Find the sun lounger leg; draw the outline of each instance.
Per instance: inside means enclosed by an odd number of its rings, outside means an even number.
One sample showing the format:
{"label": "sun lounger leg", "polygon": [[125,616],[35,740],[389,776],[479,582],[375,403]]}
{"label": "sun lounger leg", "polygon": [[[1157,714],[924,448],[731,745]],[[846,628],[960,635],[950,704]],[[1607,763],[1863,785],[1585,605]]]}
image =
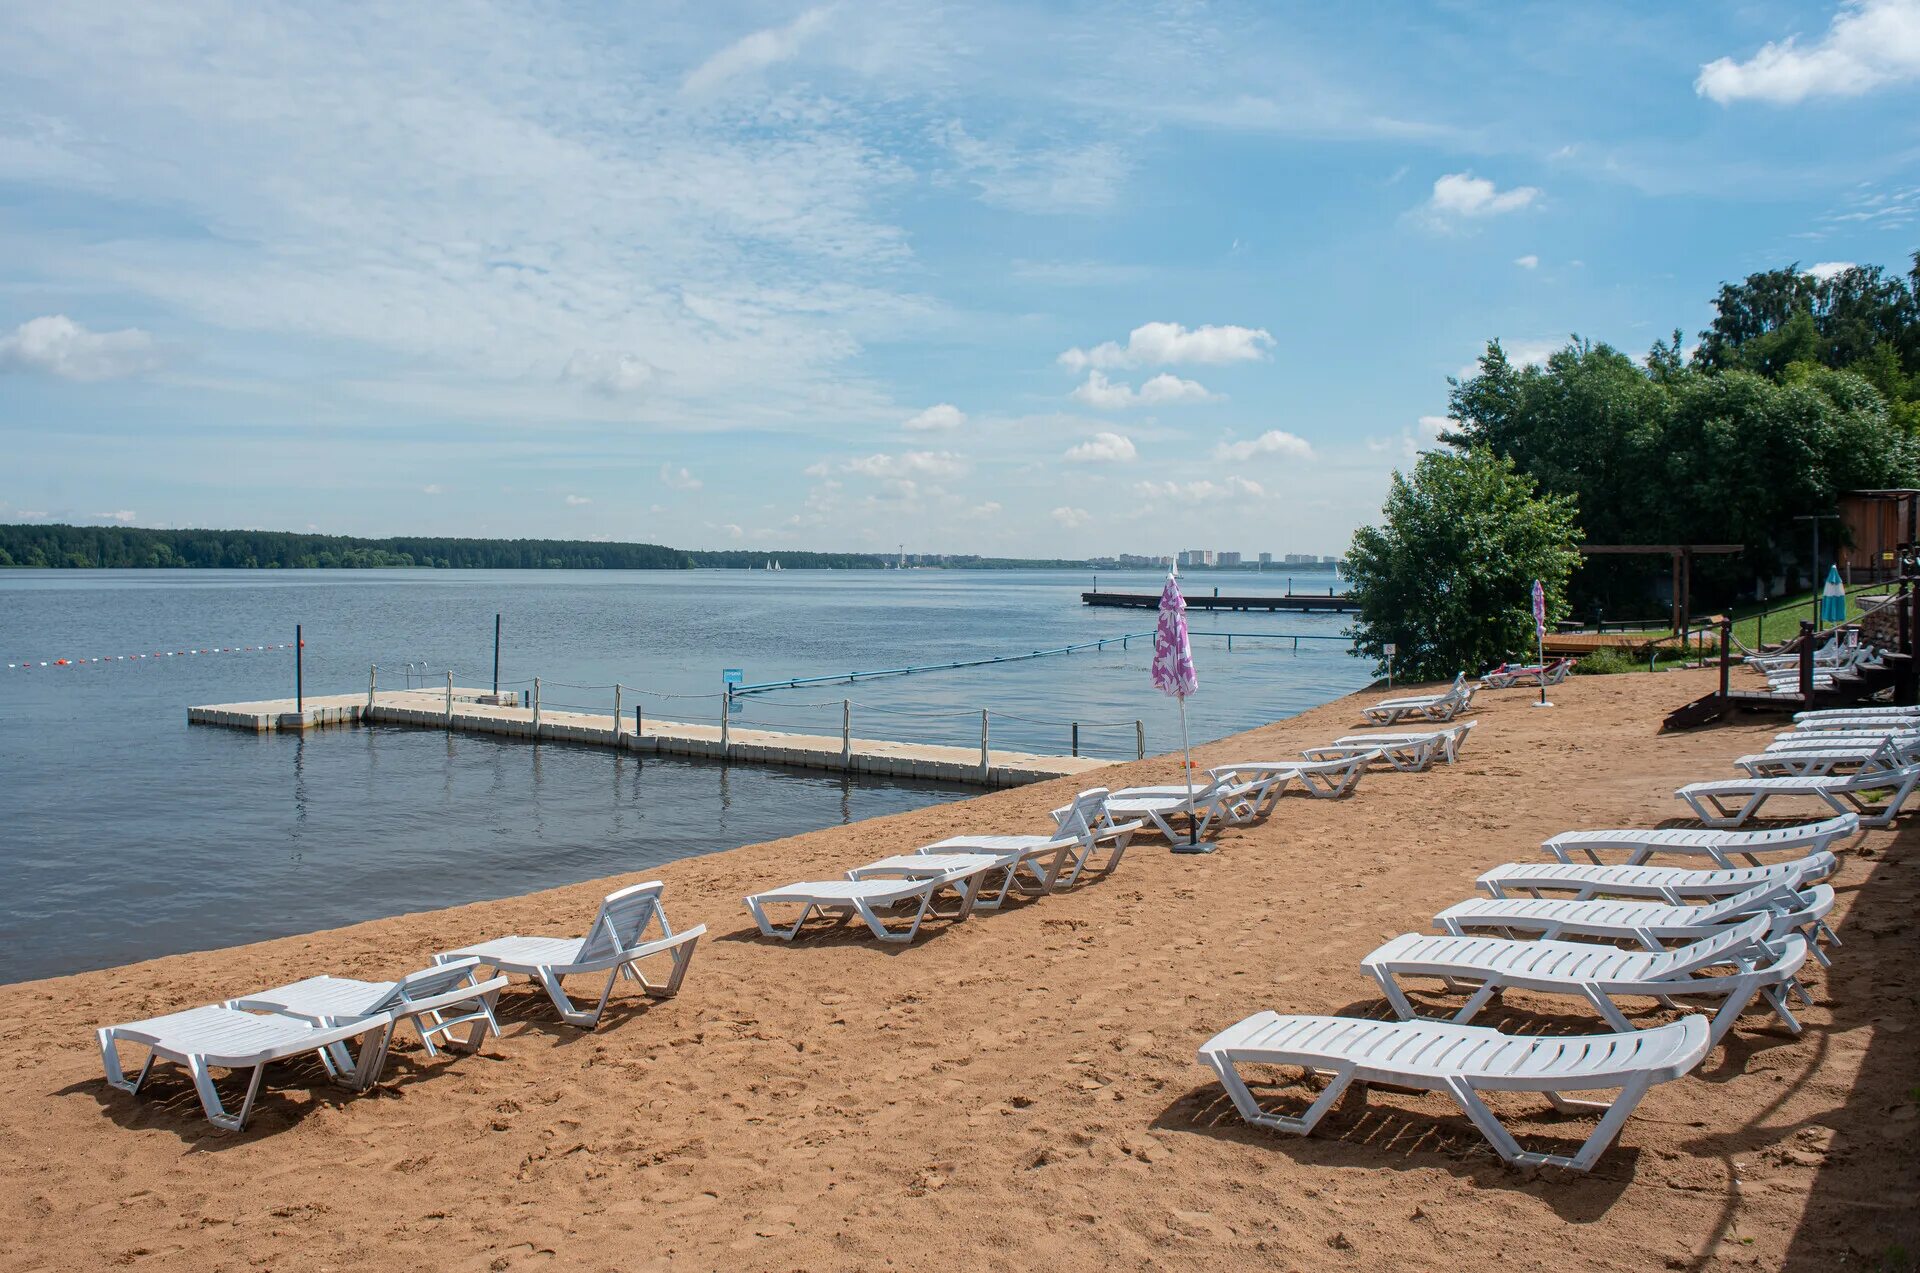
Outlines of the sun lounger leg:
{"label": "sun lounger leg", "polygon": [[124,1076],[112,1030],[108,1027],[97,1030],[106,1080],[109,1085],[132,1094],[137,1094],[149,1075],[155,1060],[153,1053],[149,1051],[137,1076],[129,1082]]}
{"label": "sun lounger leg", "polygon": [[1398,1018],[1404,1020],[1416,1019],[1417,1015],[1411,1003],[1392,975],[1391,971],[1382,966],[1362,965],[1381,987],[1384,995]]}
{"label": "sun lounger leg", "polygon": [[1636,1030],[1636,1028],[1609,996],[1595,987],[1589,985],[1581,987],[1583,994],[1605,1021],[1621,1032]]}
{"label": "sun lounger leg", "polygon": [[636,961],[620,966],[628,970],[649,997],[664,999],[672,997],[678,993],[688,970],[698,942],[698,933],[672,948],[670,956],[672,963],[666,983],[653,983],[641,972]]}
{"label": "sun lounger leg", "polygon": [[1776,1013],[1794,1034],[1798,1035],[1802,1029],[1801,1025],[1790,1010],[1786,996],[1781,988],[1769,987],[1763,993],[1774,1009]]}
{"label": "sun lounger leg", "polygon": [[1497,982],[1489,981],[1483,983],[1469,998],[1459,1011],[1451,1019],[1456,1022],[1464,1024],[1470,1022],[1485,1005],[1491,999],[1501,992],[1502,987]]}
{"label": "sun lounger leg", "polygon": [[211,1077],[210,1069],[202,1059],[196,1056],[188,1059],[189,1071],[204,1111],[209,1120],[221,1129],[236,1132],[243,1130],[260,1088],[265,1068],[264,1064],[254,1066],[239,1115],[227,1114]]}
{"label": "sun lounger leg", "polygon": [[[1352,1067],[1329,1072],[1330,1078],[1328,1085],[1301,1115],[1287,1116],[1267,1111],[1262,1108],[1233,1064],[1225,1057],[1209,1055],[1207,1060],[1243,1118],[1253,1125],[1307,1136],[1352,1083]],[[1309,1068],[1307,1075],[1317,1072]]]}

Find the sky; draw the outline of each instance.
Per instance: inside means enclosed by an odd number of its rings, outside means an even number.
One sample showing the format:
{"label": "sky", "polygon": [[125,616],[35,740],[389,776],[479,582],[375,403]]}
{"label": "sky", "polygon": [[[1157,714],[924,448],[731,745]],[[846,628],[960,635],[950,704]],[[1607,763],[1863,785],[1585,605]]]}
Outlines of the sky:
{"label": "sky", "polygon": [[1336,554],[1445,420],[1448,386],[1492,339],[1534,361],[1574,334],[1639,354],[1678,327],[1692,343],[1719,283],[1772,267],[1905,266],[1920,237],[1920,0],[1700,4],[963,4],[323,4],[0,2],[0,520],[630,540],[693,546],[1071,557],[1211,549]]}

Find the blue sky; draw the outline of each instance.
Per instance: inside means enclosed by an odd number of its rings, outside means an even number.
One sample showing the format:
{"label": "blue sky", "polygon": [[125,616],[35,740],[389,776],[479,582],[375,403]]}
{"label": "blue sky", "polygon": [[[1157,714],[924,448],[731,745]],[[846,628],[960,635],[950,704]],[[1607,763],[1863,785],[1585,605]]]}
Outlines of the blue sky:
{"label": "blue sky", "polygon": [[1213,548],[1334,553],[1378,508],[1389,474],[1432,438],[1453,375],[1493,336],[1532,359],[1575,332],[1638,352],[1675,327],[1697,333],[1717,283],[1774,265],[1905,262],[1920,236],[1920,0],[1704,5],[818,4],[295,6],[8,4],[0,59],[0,519],[600,538],[686,545],[1078,555]]}

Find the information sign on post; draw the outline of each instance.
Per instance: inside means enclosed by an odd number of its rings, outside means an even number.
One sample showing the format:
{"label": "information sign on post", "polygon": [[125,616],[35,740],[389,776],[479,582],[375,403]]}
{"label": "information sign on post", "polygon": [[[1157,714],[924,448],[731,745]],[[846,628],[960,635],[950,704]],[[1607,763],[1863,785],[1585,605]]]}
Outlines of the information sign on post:
{"label": "information sign on post", "polygon": [[1387,662],[1387,685],[1391,689],[1393,681],[1393,675],[1392,666],[1394,657],[1397,652],[1397,643],[1385,643],[1383,649]]}

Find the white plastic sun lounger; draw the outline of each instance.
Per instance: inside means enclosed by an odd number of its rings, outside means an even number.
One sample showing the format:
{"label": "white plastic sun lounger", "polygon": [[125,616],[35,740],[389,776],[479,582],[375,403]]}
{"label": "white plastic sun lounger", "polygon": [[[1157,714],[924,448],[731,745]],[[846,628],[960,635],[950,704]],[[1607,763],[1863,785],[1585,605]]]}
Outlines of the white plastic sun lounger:
{"label": "white plastic sun lounger", "polygon": [[1398,772],[1422,772],[1431,767],[1442,751],[1442,740],[1436,736],[1388,743],[1354,743],[1337,741],[1329,744],[1301,749],[1303,757],[1315,761],[1338,760],[1356,756],[1365,756],[1369,764],[1378,761]]}
{"label": "white plastic sun lounger", "polygon": [[[1092,788],[1079,793],[1072,804],[1051,812],[1057,826],[1054,835],[959,835],[917,849],[921,854],[977,851],[997,854],[1023,850],[1049,851],[1064,841],[1074,847],[1073,860],[1065,871],[1053,876],[1051,886],[1057,890],[1072,887],[1086,874],[1103,878],[1118,867],[1132,838],[1145,824],[1139,820],[1116,824],[1107,810],[1109,795],[1107,788]],[[1092,863],[1101,852],[1106,856],[1096,868]]]}
{"label": "white plastic sun lounger", "polygon": [[1363,715],[1379,724],[1392,724],[1408,716],[1446,722],[1469,708],[1476,687],[1467,683],[1463,673],[1458,676],[1450,689],[1442,693],[1383,700],[1362,708]]}
{"label": "white plastic sun lounger", "polygon": [[1829,709],[1810,713],[1802,712],[1795,715],[1795,730],[1802,732],[1823,732],[1839,730],[1875,730],[1902,731],[1920,728],[1920,709],[1902,707],[1888,708],[1871,708]]}
{"label": "white plastic sun lounger", "polygon": [[1635,865],[1593,865],[1581,863],[1506,863],[1482,873],[1475,882],[1492,897],[1500,898],[1515,896],[1543,897],[1549,894],[1570,893],[1578,900],[1607,896],[1657,898],[1675,905],[1727,896],[1763,884],[1781,883],[1796,889],[1829,878],[1838,865],[1832,852],[1821,851],[1794,860],[1763,866],[1705,869]]}
{"label": "white plastic sun lounger", "polygon": [[[928,916],[959,921],[971,915],[983,876],[995,869],[994,860],[986,855],[954,855],[971,859],[942,874],[924,877],[802,882],[746,897],[745,903],[763,935],[790,941],[797,937],[805,923],[816,911],[838,916],[838,926],[859,918],[879,941],[910,944]],[[776,926],[766,914],[766,906],[796,904],[801,912],[790,927]],[[904,931],[888,928],[884,912],[902,911],[911,906],[911,921]],[[950,892],[958,898],[951,910],[936,910],[936,899]]]}
{"label": "white plastic sun lounger", "polygon": [[[1856,773],[1847,776],[1738,778],[1689,784],[1676,791],[1676,797],[1689,805],[1704,824],[1713,827],[1738,827],[1752,817],[1772,798],[1805,798],[1821,800],[1838,813],[1856,812],[1863,827],[1888,828],[1920,780],[1920,763],[1896,769]],[[1879,790],[1892,793],[1883,801],[1873,802],[1863,797]]]}
{"label": "white plastic sun lounger", "polygon": [[[648,997],[667,998],[679,992],[705,924],[677,933],[670,926],[660,899],[664,885],[656,880],[620,889],[603,899],[586,936],[578,938],[509,936],[435,955],[436,962],[444,964],[470,958],[498,973],[526,975],[540,982],[561,1018],[570,1025],[590,1030],[599,1023],[616,981],[622,977],[635,981]],[[606,972],[606,981],[596,1005],[590,1010],[578,1008],[563,990],[563,977]],[[667,955],[672,963],[665,982],[650,981],[638,968],[640,961],[656,955]],[[657,922],[660,936],[648,941],[645,934]]]}
{"label": "white plastic sun lounger", "polygon": [[978,837],[975,843],[938,850],[924,847],[912,853],[891,856],[846,872],[847,880],[888,879],[931,879],[960,871],[975,894],[973,910],[996,910],[1015,894],[1039,897],[1055,890],[1056,882],[1068,866],[1078,842],[1067,838],[1038,845],[993,849],[983,843],[997,837]]}
{"label": "white plastic sun lounger", "polygon": [[1711,1038],[1716,1045],[1755,995],[1763,996],[1794,1034],[1801,1028],[1787,1006],[1786,993],[1809,954],[1805,940],[1795,934],[1770,945],[1762,940],[1771,923],[1766,916],[1756,916],[1689,944],[1656,953],[1585,942],[1407,934],[1382,945],[1362,960],[1362,968],[1377,980],[1398,1017],[1414,1020],[1418,1015],[1397,979],[1414,976],[1440,977],[1450,991],[1463,989],[1462,983],[1480,983],[1451,1020],[1466,1024],[1494,995],[1516,988],[1585,999],[1616,1030],[1634,1028],[1613,1000],[1617,997],[1650,997],[1669,1004],[1675,997],[1720,997],[1724,1002],[1714,1016]]}
{"label": "white plastic sun lounger", "polygon": [[1845,747],[1882,746],[1897,754],[1920,756],[1920,731],[1869,729],[1868,730],[1790,731],[1777,734],[1763,750],[1767,752],[1810,750]]}
{"label": "white plastic sun lounger", "polygon": [[[220,1005],[209,1005],[141,1021],[100,1028],[97,1033],[107,1083],[116,1088],[137,1095],[158,1058],[186,1065],[206,1116],[216,1127],[235,1132],[243,1130],[260,1090],[265,1069],[268,1063],[313,1052],[324,1052],[348,1040],[365,1036],[350,1078],[343,1079],[329,1066],[335,1081],[362,1091],[372,1082],[383,1062],[392,1026],[391,1016],[377,1014],[339,1026],[321,1027],[291,1017],[255,1014]],[[239,1112],[227,1113],[210,1074],[214,1068],[253,1071]],[[117,1044],[145,1045],[150,1051],[137,1076],[129,1081],[123,1074]]]}
{"label": "white plastic sun lounger", "polygon": [[1859,706],[1810,710],[1795,713],[1794,721],[1801,726],[1820,724],[1831,720],[1855,718],[1871,718],[1887,720],[1898,720],[1904,718],[1920,719],[1920,706],[1881,705],[1877,706]]}
{"label": "white plastic sun lounger", "polygon": [[1385,758],[1383,748],[1358,750],[1339,757],[1237,762],[1209,770],[1213,778],[1233,782],[1267,782],[1259,807],[1259,816],[1266,816],[1291,784],[1297,782],[1306,795],[1316,798],[1343,798],[1355,789],[1372,761]]}
{"label": "white plastic sun lounger", "polygon": [[1454,763],[1467,736],[1477,724],[1477,718],[1454,722],[1433,730],[1409,732],[1363,732],[1344,735],[1335,740],[1334,746],[1373,746],[1390,747],[1402,743],[1416,743],[1428,740],[1440,740],[1442,758],[1449,764]]}
{"label": "white plastic sun lounger", "polygon": [[[1198,1062],[1214,1071],[1243,1117],[1259,1127],[1308,1135],[1353,1083],[1377,1083],[1449,1094],[1504,1161],[1517,1166],[1552,1166],[1585,1172],[1599,1160],[1651,1085],[1683,1076],[1701,1062],[1712,1047],[1707,1019],[1694,1015],[1643,1031],[1578,1036],[1518,1037],[1491,1028],[1429,1021],[1388,1021],[1261,1012],[1221,1031],[1199,1048]],[[1561,1155],[1525,1150],[1481,1098],[1481,1091],[1539,1092],[1557,1111],[1598,1111],[1603,1117],[1574,1154]],[[1290,1117],[1263,1109],[1237,1068],[1244,1065],[1297,1066],[1332,1080],[1302,1114]],[[1562,1093],[1620,1089],[1613,1102],[1567,1099]]]}
{"label": "white plastic sun lounger", "polygon": [[1271,779],[1243,783],[1216,779],[1204,784],[1196,784],[1190,796],[1185,785],[1127,788],[1110,793],[1106,809],[1113,816],[1147,820],[1168,841],[1185,840],[1189,835],[1175,823],[1185,823],[1195,839],[1204,838],[1214,822],[1245,823],[1258,816],[1266,794],[1274,784]]}
{"label": "white plastic sun lounger", "polygon": [[1788,747],[1740,757],[1735,760],[1735,766],[1756,777],[1797,776],[1823,776],[1869,772],[1887,772],[1915,762],[1910,755],[1883,742],[1876,744],[1816,748]]}
{"label": "white plastic sun lounger", "polygon": [[1601,852],[1622,851],[1627,853],[1626,865],[1637,866],[1658,855],[1705,857],[1720,868],[1732,868],[1737,857],[1754,866],[1762,865],[1760,854],[1791,853],[1799,857],[1820,853],[1860,831],[1861,819],[1850,812],[1803,825],[1742,831],[1686,828],[1588,830],[1559,833],[1543,843],[1544,851],[1561,863],[1572,863],[1575,854],[1584,854],[1593,864],[1601,864]]}
{"label": "white plastic sun lounger", "polygon": [[1574,937],[1635,941],[1648,950],[1663,950],[1673,943],[1689,943],[1712,935],[1750,916],[1764,915],[1770,923],[1763,936],[1774,941],[1796,932],[1808,940],[1810,952],[1824,965],[1829,962],[1817,943],[1819,935],[1833,936],[1823,921],[1836,901],[1832,887],[1822,884],[1803,891],[1774,881],[1697,906],[1643,900],[1538,898],[1471,898],[1452,905],[1434,916],[1435,927],[1460,937],[1489,928],[1499,936],[1556,939]]}
{"label": "white plastic sun lounger", "polygon": [[[429,1056],[436,1056],[435,1035],[450,1035],[459,1025],[469,1026],[466,1048],[478,1051],[488,1032],[500,1033],[492,1006],[508,979],[501,975],[483,982],[478,976],[478,959],[457,960],[410,974],[396,982],[372,982],[324,975],[227,1001],[228,1008],[266,1012],[297,1018],[327,1029],[385,1013],[395,1026],[412,1024]],[[341,1044],[320,1051],[324,1066],[337,1076],[351,1068]],[[381,1067],[376,1065],[372,1077],[377,1079]]]}

